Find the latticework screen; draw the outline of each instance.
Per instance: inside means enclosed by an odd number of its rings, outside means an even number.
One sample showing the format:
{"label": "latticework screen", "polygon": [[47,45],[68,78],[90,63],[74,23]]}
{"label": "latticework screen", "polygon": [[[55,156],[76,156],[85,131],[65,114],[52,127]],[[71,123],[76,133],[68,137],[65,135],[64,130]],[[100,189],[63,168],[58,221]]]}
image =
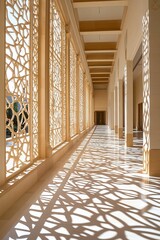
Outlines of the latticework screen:
{"label": "latticework screen", "polygon": [[84,77],[83,72],[81,66],[79,66],[79,125],[80,131],[83,131],[84,129]]}
{"label": "latticework screen", "polygon": [[89,101],[90,103],[89,98],[89,88],[87,82],[86,83],[86,126],[88,129],[89,125]]}
{"label": "latticework screen", "polygon": [[66,80],[65,76],[66,50],[65,51],[66,42],[65,25],[64,25],[54,0],[50,2],[50,30],[49,53],[49,134],[50,146],[53,148],[65,141],[66,137],[66,99]]}
{"label": "latticework screen", "polygon": [[5,57],[5,62],[6,78],[5,82],[6,86],[6,166],[7,176],[11,175],[27,165],[35,158],[38,156],[38,21],[39,1],[37,0],[32,1],[26,0],[19,0],[15,1],[9,0],[5,0],[6,8],[6,34]]}
{"label": "latticework screen", "polygon": [[[143,57],[143,100],[144,98],[143,107],[143,139],[144,155],[144,159],[146,159],[148,158],[146,154],[147,152],[147,155],[150,148],[150,104],[150,91],[151,93],[150,84],[150,58],[149,53],[150,55],[149,40],[149,11],[147,11],[144,17],[142,22],[143,24],[143,45],[142,43],[143,49],[142,53]],[[144,161],[144,169],[148,171],[148,162],[146,161]]]}
{"label": "latticework screen", "polygon": [[77,116],[76,118],[77,112],[77,94],[76,77],[76,53],[73,46],[72,42],[71,41],[70,48],[70,136],[73,137],[77,132]]}

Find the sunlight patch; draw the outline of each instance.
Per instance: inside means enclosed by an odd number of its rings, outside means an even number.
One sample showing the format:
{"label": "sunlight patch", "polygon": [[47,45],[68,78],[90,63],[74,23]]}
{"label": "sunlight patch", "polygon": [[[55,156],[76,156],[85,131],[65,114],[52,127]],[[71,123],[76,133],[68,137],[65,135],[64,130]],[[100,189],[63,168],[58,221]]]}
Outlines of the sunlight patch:
{"label": "sunlight patch", "polygon": [[30,230],[29,227],[24,224],[23,224],[19,222],[15,227],[16,228],[24,230],[28,230],[26,231]]}
{"label": "sunlight patch", "polygon": [[87,219],[82,217],[80,217],[76,215],[72,214],[71,216],[72,222],[72,224],[83,224],[91,222]]}
{"label": "sunlight patch", "polygon": [[60,221],[67,222],[67,219],[65,215],[57,214],[55,214],[51,215],[55,218],[59,219]]}
{"label": "sunlight patch", "polygon": [[70,234],[67,230],[66,228],[62,227],[56,230],[55,231],[61,234],[67,235],[71,235]]}
{"label": "sunlight patch", "polygon": [[124,226],[124,224],[123,224],[118,220],[111,216],[106,216],[107,220],[113,225],[117,228],[123,228]]}
{"label": "sunlight patch", "polygon": [[84,216],[85,217],[90,218],[93,214],[90,212],[80,208],[77,208],[74,212],[75,214]]}
{"label": "sunlight patch", "polygon": [[132,207],[136,209],[141,210],[148,206],[148,204],[142,200],[140,199],[131,200],[127,199],[128,200],[121,200],[120,202],[128,206]]}
{"label": "sunlight patch", "polygon": [[29,232],[22,230],[16,230],[16,233],[18,237],[27,236],[25,235],[30,235],[30,232]]}
{"label": "sunlight patch", "polygon": [[114,231],[107,231],[103,233],[97,238],[101,240],[102,239],[106,240],[109,239],[110,239],[116,236],[118,234]]}
{"label": "sunlight patch", "polygon": [[29,212],[32,216],[40,218],[42,214],[42,212],[41,212],[30,210]]}
{"label": "sunlight patch", "polygon": [[113,212],[112,215],[116,217],[117,218],[118,218],[123,222],[129,226],[139,226],[140,223],[127,216],[128,215],[124,213],[119,211],[115,211],[117,212]]}
{"label": "sunlight patch", "polygon": [[87,229],[92,230],[97,232],[102,230],[104,228],[94,225],[90,225],[92,226],[83,226]]}
{"label": "sunlight patch", "polygon": [[146,240],[146,238],[144,238],[137,234],[129,231],[125,231],[125,236],[126,234],[127,239],[132,240],[138,239],[139,240]]}

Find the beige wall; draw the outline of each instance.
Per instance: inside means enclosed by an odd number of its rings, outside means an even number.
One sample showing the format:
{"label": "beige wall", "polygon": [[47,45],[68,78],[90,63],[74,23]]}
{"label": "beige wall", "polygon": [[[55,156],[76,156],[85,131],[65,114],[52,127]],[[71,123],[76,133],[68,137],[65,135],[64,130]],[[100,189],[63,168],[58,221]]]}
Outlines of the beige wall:
{"label": "beige wall", "polygon": [[113,91],[114,87],[118,85],[117,83],[119,80],[124,78],[124,69],[126,62],[126,60],[133,60],[135,56],[142,41],[142,20],[148,8],[148,0],[140,0],[142,1],[136,0],[129,0],[128,2],[128,6],[124,23],[123,31],[121,36],[119,40],[119,43],[117,55],[115,61],[115,65],[112,73],[111,76],[108,88],[109,92],[108,99],[110,99],[110,95]]}
{"label": "beige wall", "polygon": [[95,90],[94,93],[94,111],[105,111],[106,113],[106,125],[108,122],[108,95],[107,90]]}

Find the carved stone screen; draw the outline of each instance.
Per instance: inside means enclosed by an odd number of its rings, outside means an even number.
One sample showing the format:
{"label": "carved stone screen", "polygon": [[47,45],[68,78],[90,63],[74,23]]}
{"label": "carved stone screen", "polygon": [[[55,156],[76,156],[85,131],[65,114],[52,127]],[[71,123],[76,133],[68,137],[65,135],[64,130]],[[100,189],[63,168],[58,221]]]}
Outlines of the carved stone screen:
{"label": "carved stone screen", "polygon": [[[150,148],[150,135],[149,137],[150,129],[150,70],[149,51],[150,53],[149,44],[149,12],[147,11],[145,16],[143,18],[143,22],[142,20],[143,26],[143,52],[142,50],[143,58],[143,97],[144,101],[143,106],[143,139],[144,155],[144,159],[148,159],[147,157],[148,155],[147,154]],[[144,161],[144,169],[147,170],[148,168],[148,161]]]}
{"label": "carved stone screen", "polygon": [[66,65],[66,40],[65,25],[64,25],[54,0],[50,2],[50,28],[49,51],[49,136],[50,146],[53,148],[65,141],[66,137],[66,89],[65,91],[66,85],[65,69]]}
{"label": "carved stone screen", "polygon": [[84,76],[81,66],[79,66],[79,119],[80,131],[83,131],[84,129]]}
{"label": "carved stone screen", "polygon": [[6,89],[6,165],[7,177],[15,173],[29,164],[32,160],[38,156],[38,24],[39,2],[38,0],[28,1],[30,0],[5,0],[6,8],[6,32],[5,55],[5,69],[6,75],[5,79]]}
{"label": "carved stone screen", "polygon": [[72,42],[71,41],[70,48],[70,136],[73,137],[77,132],[77,99],[77,93],[76,76],[76,53],[73,46]]}
{"label": "carved stone screen", "polygon": [[86,82],[86,126],[88,129],[89,125],[89,87],[87,81]]}

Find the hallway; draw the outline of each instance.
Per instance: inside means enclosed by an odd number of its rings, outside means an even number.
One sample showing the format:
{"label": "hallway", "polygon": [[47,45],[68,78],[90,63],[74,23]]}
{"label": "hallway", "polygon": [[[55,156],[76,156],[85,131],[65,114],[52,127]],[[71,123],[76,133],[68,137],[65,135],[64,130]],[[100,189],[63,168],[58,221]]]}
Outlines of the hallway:
{"label": "hallway", "polygon": [[11,240],[25,239],[36,240],[44,239],[57,240],[96,240],[100,239],[129,240],[160,240],[160,178],[153,178],[141,173],[143,165],[142,160],[142,139],[134,138],[134,146],[129,148],[124,147],[124,139],[118,139],[113,132],[106,126],[96,126],[84,139],[78,147],[74,151],[67,154],[62,161],[56,163],[54,170],[51,170],[28,192],[0,219],[0,239]]}

